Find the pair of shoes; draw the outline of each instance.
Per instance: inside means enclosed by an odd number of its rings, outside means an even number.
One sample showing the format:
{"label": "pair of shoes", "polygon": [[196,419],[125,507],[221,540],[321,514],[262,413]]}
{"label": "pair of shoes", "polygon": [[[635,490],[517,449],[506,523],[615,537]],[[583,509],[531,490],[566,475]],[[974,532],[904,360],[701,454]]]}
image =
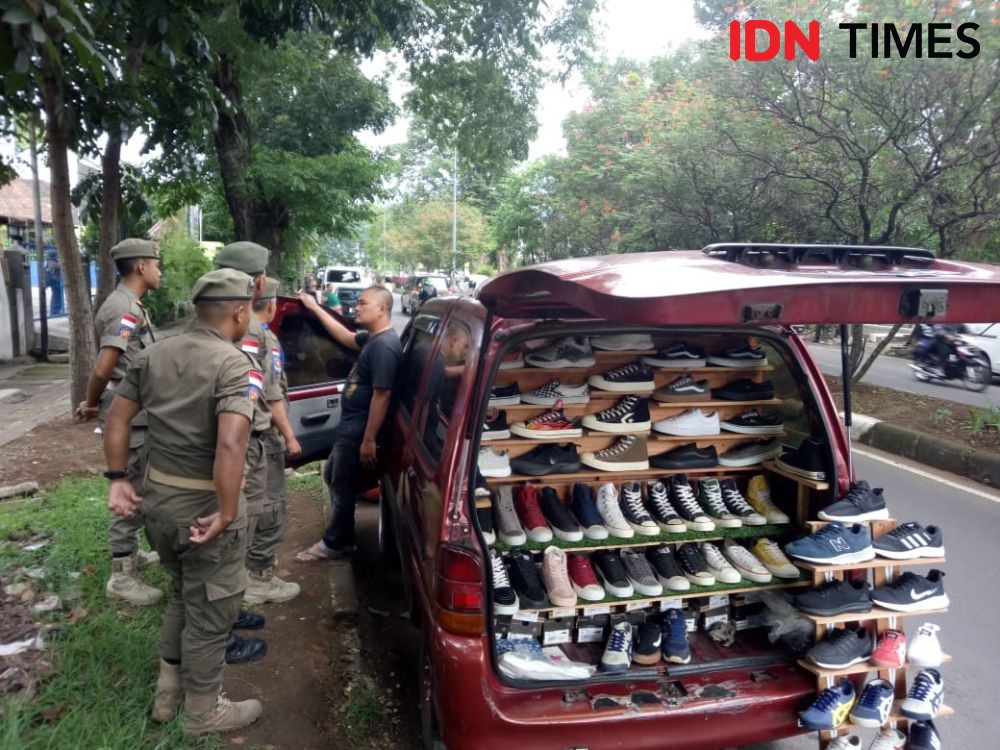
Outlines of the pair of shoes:
{"label": "pair of shoes", "polygon": [[240,664],[256,661],[264,657],[267,652],[267,642],[262,639],[245,639],[230,631],[227,638],[225,656],[226,664]]}
{"label": "pair of shoes", "polygon": [[930,623],[923,623],[908,646],[905,634],[897,630],[885,630],[871,657],[871,663],[878,666],[897,669],[902,668],[908,661],[911,666],[924,667],[939,667],[943,661],[943,652],[936,633],[941,629],[937,625]]}
{"label": "pair of shoes", "polygon": [[662,625],[655,620],[649,619],[639,627],[638,634],[634,639],[632,650],[632,660],[641,665],[656,665],[662,658],[672,663],[687,664],[691,659],[691,653],[687,637],[686,620],[682,610],[674,608],[667,610],[662,617]]}

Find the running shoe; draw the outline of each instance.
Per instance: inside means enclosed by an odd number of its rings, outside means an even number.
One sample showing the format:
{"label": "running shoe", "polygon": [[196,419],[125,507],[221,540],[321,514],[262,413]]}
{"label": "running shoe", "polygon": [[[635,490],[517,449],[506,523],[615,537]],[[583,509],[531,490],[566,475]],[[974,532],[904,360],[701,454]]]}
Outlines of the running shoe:
{"label": "running shoe", "polygon": [[596,363],[591,346],[586,338],[568,337],[554,343],[548,347],[526,354],[524,358],[527,364],[535,367],[548,368],[587,368],[595,365]]}
{"label": "running shoe", "polygon": [[900,713],[908,718],[923,721],[930,721],[935,718],[943,702],[944,694],[943,680],[939,671],[933,668],[928,668],[920,671],[914,678],[907,696],[900,705]]}
{"label": "running shoe", "polygon": [[942,750],[942,744],[934,723],[930,722],[917,721],[910,723],[909,730],[909,750]]}
{"label": "running shoe", "polygon": [[795,595],[794,604],[799,610],[814,615],[826,617],[851,612],[865,613],[871,611],[872,605],[870,586],[867,581],[843,580],[836,579],[817,588]]}
{"label": "running shoe", "polygon": [[546,442],[539,445],[528,452],[515,458],[510,461],[511,470],[519,474],[534,476],[544,476],[555,474],[575,473],[581,469],[580,457],[577,452],[576,445],[572,443],[560,444]]}
{"label": "running shoe", "polygon": [[939,527],[932,525],[925,527],[915,522],[904,522],[891,530],[883,536],[873,541],[873,546],[878,556],[894,559],[913,559],[925,557],[943,557],[945,553],[942,533]]}
{"label": "running shoe", "polygon": [[[874,739],[868,750],[905,750],[907,737],[900,730],[893,728],[885,728]],[[909,747],[913,748],[913,744]]]}
{"label": "running shoe", "polygon": [[662,659],[661,647],[662,639],[662,629],[659,624],[648,619],[638,629],[638,636],[634,644],[632,658],[635,663],[643,665],[655,665]]}
{"label": "running shoe", "polygon": [[884,608],[896,611],[909,612],[924,610],[942,609],[949,605],[949,599],[944,589],[943,582],[944,572],[938,569],[931,569],[926,576],[907,571],[890,583],[875,589],[871,596],[874,603]]}
{"label": "running shoe", "polygon": [[919,667],[939,667],[943,662],[943,652],[937,634],[941,628],[937,625],[932,623],[924,623],[919,628],[909,645],[907,658],[910,664]]}
{"label": "running shoe", "polygon": [[855,701],[856,697],[853,682],[843,677],[836,686],[822,691],[812,705],[802,714],[799,722],[802,727],[814,730],[830,730],[835,729],[845,722]]}
{"label": "running shoe", "polygon": [[894,697],[894,686],[885,679],[875,679],[868,682],[863,689],[860,697],[852,708],[850,718],[853,724],[864,727],[881,727],[888,719],[892,708]]}
{"label": "running shoe", "polygon": [[868,630],[862,627],[854,628],[832,628],[828,633],[826,638],[809,649],[806,658],[814,664],[825,669],[845,669],[853,665],[867,661],[872,654],[872,637]]}
{"label": "running shoe", "polygon": [[606,432],[618,434],[637,433],[648,433],[651,428],[651,420],[648,407],[648,398],[635,395],[630,395],[621,399],[614,405],[600,411],[595,414],[588,414],[583,417],[582,422],[583,427],[600,432]]}
{"label": "running shoe", "polygon": [[872,665],[893,669],[902,668],[906,661],[906,636],[901,630],[889,629],[882,633],[875,649],[870,658]]}
{"label": "running shoe", "polygon": [[662,649],[664,656],[669,663],[688,664],[691,660],[691,652],[689,647],[686,620],[682,609],[670,608],[664,614]]}
{"label": "running shoe", "polygon": [[627,671],[632,660],[633,642],[633,626],[627,621],[617,623],[612,629],[601,659],[601,669],[606,672],[614,673]]}
{"label": "running shoe", "polygon": [[889,518],[889,514],[885,501],[882,488],[871,488],[866,480],[859,480],[851,485],[850,490],[839,500],[819,512],[818,517],[822,520],[852,523],[874,520],[883,520]]}
{"label": "running shoe", "polygon": [[557,400],[554,408],[540,415],[522,422],[517,422],[510,425],[509,432],[520,437],[531,439],[553,439],[560,438],[581,437],[583,433],[579,420],[566,417],[563,410],[563,404],[562,400]]}
{"label": "running shoe", "polygon": [[765,517],[768,524],[786,524],[790,522],[788,515],[781,511],[772,501],[769,486],[766,475],[758,474],[751,478],[748,485],[747,499],[751,506]]}
{"label": "running shoe", "polygon": [[789,556],[817,564],[837,565],[862,562],[874,559],[875,554],[871,544],[871,534],[868,527],[857,523],[847,528],[837,522],[832,522],[811,535],[787,544],[784,550]]}

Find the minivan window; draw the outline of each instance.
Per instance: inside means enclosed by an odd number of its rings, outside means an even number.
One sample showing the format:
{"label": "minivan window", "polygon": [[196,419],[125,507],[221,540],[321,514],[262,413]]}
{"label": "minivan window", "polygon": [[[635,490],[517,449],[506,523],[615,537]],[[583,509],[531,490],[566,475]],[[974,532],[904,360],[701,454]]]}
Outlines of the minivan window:
{"label": "minivan window", "polygon": [[398,408],[412,415],[416,412],[417,399],[424,372],[429,361],[434,344],[434,338],[440,322],[439,318],[420,314],[414,321],[410,329],[400,373]]}
{"label": "minivan window", "polygon": [[436,463],[440,458],[456,404],[458,388],[468,360],[472,333],[466,324],[456,320],[450,320],[440,338],[440,345],[430,364],[424,398],[427,405],[423,420],[423,444],[432,460]]}
{"label": "minivan window", "polygon": [[328,270],[326,277],[326,282],[335,284],[342,283],[359,283],[361,280],[360,274],[352,270]]}
{"label": "minivan window", "polygon": [[346,379],[354,363],[356,356],[333,340],[315,317],[295,312],[284,315],[281,322],[281,339],[285,357],[285,369],[289,387],[296,388]]}

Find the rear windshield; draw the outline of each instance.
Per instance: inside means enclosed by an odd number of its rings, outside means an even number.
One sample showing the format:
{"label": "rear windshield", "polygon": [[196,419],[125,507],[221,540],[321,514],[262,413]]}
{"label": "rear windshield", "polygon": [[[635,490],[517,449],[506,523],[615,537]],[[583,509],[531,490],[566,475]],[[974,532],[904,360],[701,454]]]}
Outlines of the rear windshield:
{"label": "rear windshield", "polygon": [[442,277],[425,277],[419,282],[419,286],[428,285],[428,284],[432,286],[438,291],[447,291],[448,285],[447,280]]}
{"label": "rear windshield", "polygon": [[362,280],[359,272],[351,270],[328,270],[326,276],[326,283],[358,283]]}

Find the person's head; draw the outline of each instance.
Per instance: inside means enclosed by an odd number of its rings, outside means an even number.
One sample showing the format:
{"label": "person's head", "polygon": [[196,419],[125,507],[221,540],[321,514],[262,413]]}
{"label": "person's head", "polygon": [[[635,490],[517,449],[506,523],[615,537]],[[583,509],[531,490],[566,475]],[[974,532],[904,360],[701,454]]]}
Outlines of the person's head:
{"label": "person's head", "polygon": [[355,320],[358,326],[369,331],[382,329],[390,323],[393,302],[392,295],[385,287],[374,285],[365,289],[358,299]]}
{"label": "person's head", "polygon": [[470,344],[470,333],[464,326],[460,325],[452,324],[447,329],[441,345],[441,353],[448,365],[460,364],[465,362],[465,358]]}
{"label": "person's head", "polygon": [[234,343],[242,338],[248,330],[252,313],[251,304],[255,288],[255,282],[251,276],[235,269],[217,269],[200,277],[194,284],[192,296],[198,323],[218,330]]}
{"label": "person's head", "polygon": [[326,291],[328,292],[332,292],[335,286],[331,283],[327,283],[325,287]]}
{"label": "person's head", "polygon": [[215,259],[215,264],[218,269],[228,268],[238,270],[251,276],[254,280],[254,298],[257,299],[262,293],[267,280],[266,269],[269,257],[269,250],[257,243],[246,241],[241,241],[228,244],[219,250]]}
{"label": "person's head", "polygon": [[277,302],[276,300],[279,288],[279,284],[276,279],[268,278],[265,284],[264,290],[259,298],[255,299],[253,303],[253,311],[261,323],[269,324],[274,318],[277,310]]}
{"label": "person's head", "polygon": [[160,265],[160,252],[158,244],[152,241],[139,238],[127,238],[111,248],[110,255],[119,276],[123,281],[131,286],[139,285],[141,293],[159,288],[162,278],[162,271]]}

